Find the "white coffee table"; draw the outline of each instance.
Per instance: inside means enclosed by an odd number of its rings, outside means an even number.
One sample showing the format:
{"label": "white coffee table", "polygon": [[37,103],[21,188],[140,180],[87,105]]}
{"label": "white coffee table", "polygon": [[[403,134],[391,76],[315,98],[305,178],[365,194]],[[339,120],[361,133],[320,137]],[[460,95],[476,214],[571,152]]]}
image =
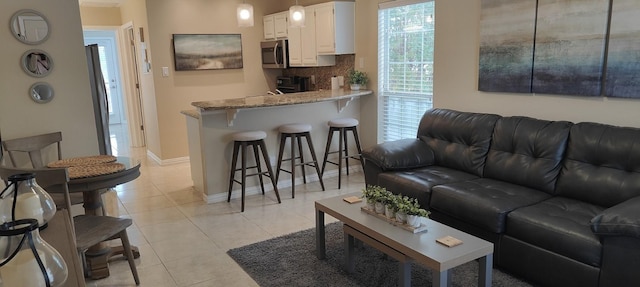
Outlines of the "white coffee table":
{"label": "white coffee table", "polygon": [[[355,238],[391,256],[399,261],[399,286],[411,286],[411,261],[419,262],[433,271],[433,286],[451,286],[451,276],[450,269],[479,258],[479,269],[478,286],[487,287],[492,285],[493,244],[484,240],[434,221],[427,220],[428,231],[415,234],[387,222],[381,219],[361,211],[362,203],[349,204],[342,199],[353,195],[360,196],[356,193],[315,201],[316,217],[316,250],[318,259],[324,259],[326,255],[324,214],[328,214],[343,222],[345,234],[346,260],[347,271],[353,271],[354,266],[353,255]],[[445,236],[452,236],[463,241],[461,245],[453,247],[447,247],[436,242],[437,239]]]}

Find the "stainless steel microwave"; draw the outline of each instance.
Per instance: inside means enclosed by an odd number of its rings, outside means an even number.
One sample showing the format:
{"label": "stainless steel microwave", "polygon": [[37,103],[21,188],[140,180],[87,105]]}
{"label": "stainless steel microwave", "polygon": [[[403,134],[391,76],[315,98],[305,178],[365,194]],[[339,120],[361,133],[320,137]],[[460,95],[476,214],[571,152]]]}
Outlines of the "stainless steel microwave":
{"label": "stainless steel microwave", "polygon": [[285,38],[280,40],[266,41],[261,42],[262,66],[264,68],[288,68],[288,42]]}

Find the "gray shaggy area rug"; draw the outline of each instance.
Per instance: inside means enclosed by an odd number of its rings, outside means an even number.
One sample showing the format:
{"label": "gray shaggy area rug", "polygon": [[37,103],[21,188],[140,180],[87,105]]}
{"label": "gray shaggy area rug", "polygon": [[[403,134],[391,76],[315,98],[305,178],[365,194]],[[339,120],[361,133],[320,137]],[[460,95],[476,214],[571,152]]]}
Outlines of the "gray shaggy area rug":
{"label": "gray shaggy area rug", "polygon": [[[315,232],[314,228],[229,250],[228,254],[261,286],[360,286],[364,287],[379,286],[397,286],[398,280],[398,262],[375,249],[365,245],[356,248],[356,268],[354,274],[349,274],[344,271],[344,252],[342,223],[338,222],[326,225],[326,246],[327,256],[325,260],[317,259],[315,253]],[[452,274],[452,286],[459,287],[477,286],[478,264],[476,260],[454,268]],[[532,285],[497,269],[493,270],[493,286],[500,287],[523,287]],[[431,271],[422,265],[414,263],[412,267],[411,286],[431,286]]]}

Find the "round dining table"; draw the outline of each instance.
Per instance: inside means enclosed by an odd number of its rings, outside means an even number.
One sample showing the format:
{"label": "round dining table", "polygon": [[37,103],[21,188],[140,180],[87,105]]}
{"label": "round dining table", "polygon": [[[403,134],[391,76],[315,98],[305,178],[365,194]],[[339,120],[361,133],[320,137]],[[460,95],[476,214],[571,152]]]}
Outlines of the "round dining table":
{"label": "round dining table", "polygon": [[[113,173],[77,178],[70,178],[68,183],[69,193],[75,193],[82,192],[83,197],[85,215],[103,215],[103,206],[101,194],[107,190],[121,184],[134,180],[140,176],[140,161],[129,157],[117,157],[116,162],[124,165],[124,169]],[[104,278],[109,276],[108,262],[111,257],[115,255],[123,254],[124,251],[122,246],[110,247],[108,243],[103,242],[90,248],[85,253],[85,259],[87,268],[86,272],[89,278],[96,279]],[[134,258],[138,258],[140,255],[137,247],[132,246]]]}

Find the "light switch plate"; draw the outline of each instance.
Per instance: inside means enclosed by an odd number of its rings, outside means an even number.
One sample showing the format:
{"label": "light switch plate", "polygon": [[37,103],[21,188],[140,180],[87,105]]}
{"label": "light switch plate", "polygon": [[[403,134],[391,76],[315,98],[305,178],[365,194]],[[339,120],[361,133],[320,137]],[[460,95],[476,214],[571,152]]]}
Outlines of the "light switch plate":
{"label": "light switch plate", "polygon": [[169,75],[169,68],[167,67],[162,67],[162,76],[164,77],[168,77]]}

